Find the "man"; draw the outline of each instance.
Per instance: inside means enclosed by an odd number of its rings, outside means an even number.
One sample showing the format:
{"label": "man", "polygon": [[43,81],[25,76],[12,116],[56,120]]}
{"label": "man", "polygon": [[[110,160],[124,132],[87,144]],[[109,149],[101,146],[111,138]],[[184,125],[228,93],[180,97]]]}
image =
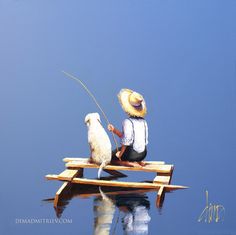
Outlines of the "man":
{"label": "man", "polygon": [[113,150],[112,163],[121,165],[130,166],[143,166],[145,165],[143,161],[147,154],[147,150],[146,146],[148,143],[148,126],[146,121],[144,118],[147,112],[146,104],[142,95],[129,89],[123,89],[119,92],[118,97],[119,101],[124,112],[128,114],[128,116],[123,122],[122,128],[122,132],[120,131],[111,124],[108,125],[108,130],[111,131],[118,136],[121,140],[121,146],[118,152],[114,151]]}

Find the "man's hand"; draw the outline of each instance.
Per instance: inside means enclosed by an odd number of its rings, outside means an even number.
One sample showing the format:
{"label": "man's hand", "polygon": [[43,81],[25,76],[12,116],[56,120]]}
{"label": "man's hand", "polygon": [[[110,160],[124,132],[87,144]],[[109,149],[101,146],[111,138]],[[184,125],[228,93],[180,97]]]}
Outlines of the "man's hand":
{"label": "man's hand", "polygon": [[111,124],[110,125],[109,123],[107,127],[109,131],[114,133],[115,134],[120,138],[122,138],[123,134]]}
{"label": "man's hand", "polygon": [[108,124],[108,126],[107,127],[110,132],[114,132],[115,128],[112,124]]}
{"label": "man's hand", "polygon": [[118,159],[121,160],[120,152],[122,151],[117,151],[116,154],[115,154]]}

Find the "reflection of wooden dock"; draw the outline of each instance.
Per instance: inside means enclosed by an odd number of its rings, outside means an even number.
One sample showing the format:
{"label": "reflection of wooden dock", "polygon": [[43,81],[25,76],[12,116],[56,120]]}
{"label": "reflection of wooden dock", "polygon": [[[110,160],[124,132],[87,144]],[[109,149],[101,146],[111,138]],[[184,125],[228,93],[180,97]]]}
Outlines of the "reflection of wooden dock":
{"label": "reflection of wooden dock", "polygon": [[[67,190],[62,193],[64,194],[60,194],[60,200],[59,200],[57,205],[55,208],[55,210],[57,217],[61,217],[62,214],[72,199],[77,198],[85,199],[90,198],[100,198],[102,197],[101,193],[100,188],[99,186],[91,185],[88,188],[88,185],[78,184],[71,184],[71,190]],[[133,195],[135,195],[134,201],[138,194],[138,196],[142,197],[147,193],[157,191],[154,189],[138,189],[132,188],[112,187],[102,187],[102,190],[105,195],[111,199],[116,203],[117,199],[117,196],[126,196],[132,198]],[[52,203],[56,201],[55,200],[54,198],[49,198],[42,201]],[[111,177],[109,176],[105,177],[102,177],[108,179]],[[161,204],[159,207],[160,207],[161,210]]]}
{"label": "reflection of wooden dock", "polygon": [[188,187],[177,185],[172,185],[170,184],[174,168],[173,165],[168,165],[161,161],[151,162],[146,162],[146,165],[143,167],[131,167],[112,165],[107,165],[104,169],[107,173],[119,177],[126,176],[118,170],[133,171],[152,172],[157,173],[155,177],[152,181],[138,182],[126,182],[110,180],[96,179],[91,179],[83,178],[83,174],[84,168],[100,168],[96,164],[88,163],[88,158],[66,158],[62,160],[67,163],[66,164],[67,169],[61,173],[57,175],[46,175],[46,179],[51,180],[56,180],[65,181],[59,189],[56,194],[54,201],[54,205],[56,208],[60,198],[68,189],[70,189],[72,184],[89,185],[97,186],[118,187],[122,188],[143,189],[152,189],[158,191],[157,195],[157,206],[159,207],[162,203],[164,196],[165,192],[180,189],[184,189]]}

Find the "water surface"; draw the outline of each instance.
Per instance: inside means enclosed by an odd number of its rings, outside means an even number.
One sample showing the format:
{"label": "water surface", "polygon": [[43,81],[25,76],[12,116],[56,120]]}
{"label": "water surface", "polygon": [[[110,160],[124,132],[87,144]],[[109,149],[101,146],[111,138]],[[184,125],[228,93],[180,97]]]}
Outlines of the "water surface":
{"label": "water surface", "polygon": [[[235,78],[236,30],[235,26],[236,6],[235,1],[206,0],[190,1],[153,1],[129,0],[122,1],[95,0],[20,1],[0,1],[0,65],[1,69],[0,88],[0,127],[1,174],[2,184],[0,196],[0,232],[5,235],[24,234],[91,234],[95,231],[99,234],[121,234],[133,230],[151,234],[197,234],[232,235],[236,234],[235,221],[235,189],[233,185],[235,165],[235,122],[236,118],[235,99],[236,83]],[[104,199],[97,188],[97,194],[84,198],[75,195],[67,200],[60,211],[55,211],[52,202],[43,200],[53,198],[62,182],[45,181],[45,174],[58,174],[64,170],[63,157],[87,157],[89,153],[84,117],[87,113],[97,111],[96,106],[79,85],[62,75],[61,70],[65,70],[80,77],[94,93],[112,123],[119,128],[125,116],[120,108],[116,95],[122,87],[131,88],[143,94],[148,108],[149,140],[147,160],[162,160],[175,166],[172,183],[189,186],[188,190],[180,190],[166,194],[162,210],[156,208],[156,191],[112,195],[103,187]],[[225,209],[224,221],[207,223],[197,221],[206,204],[205,193],[207,189],[209,193],[209,203],[223,205]],[[73,223],[34,223],[22,224],[16,223],[16,219],[45,219],[54,220],[59,217]],[[153,180],[154,174],[131,173],[128,178],[121,180]],[[96,177],[96,170],[85,170],[86,177],[91,178]]]}

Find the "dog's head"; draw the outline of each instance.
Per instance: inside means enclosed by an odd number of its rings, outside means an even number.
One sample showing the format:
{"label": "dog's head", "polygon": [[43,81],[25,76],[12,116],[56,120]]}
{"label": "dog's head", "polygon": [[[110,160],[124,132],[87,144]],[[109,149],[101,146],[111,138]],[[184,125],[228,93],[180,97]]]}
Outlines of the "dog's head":
{"label": "dog's head", "polygon": [[100,115],[97,113],[90,113],[86,115],[85,120],[85,124],[88,126],[90,126],[91,123],[95,121],[96,122],[101,122],[100,119]]}

